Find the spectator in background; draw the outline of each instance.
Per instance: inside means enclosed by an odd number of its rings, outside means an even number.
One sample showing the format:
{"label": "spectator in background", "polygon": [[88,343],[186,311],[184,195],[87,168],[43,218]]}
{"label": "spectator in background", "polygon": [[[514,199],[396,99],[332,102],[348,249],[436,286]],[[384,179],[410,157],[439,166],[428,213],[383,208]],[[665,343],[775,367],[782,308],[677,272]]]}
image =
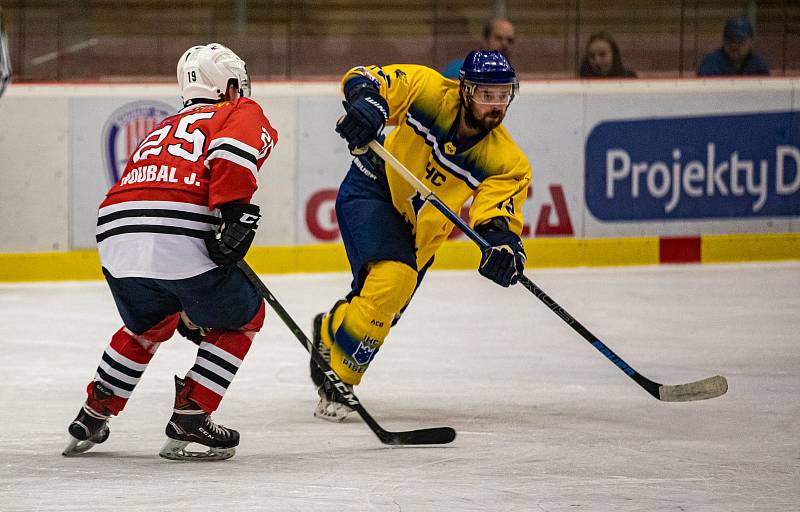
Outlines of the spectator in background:
{"label": "spectator in background", "polygon": [[[485,24],[483,30],[483,45],[482,50],[495,50],[500,51],[507,60],[511,61],[511,51],[514,41],[514,26],[507,18],[491,18]],[[450,79],[457,80],[464,60],[462,57],[451,61],[446,65],[442,72],[443,76]]]}
{"label": "spectator in background", "polygon": [[705,56],[697,71],[698,76],[754,75],[769,75],[769,67],[767,61],[761,56],[752,52],[753,42],[753,27],[746,17],[736,17],[727,19],[724,26],[722,47]]}
{"label": "spectator in background", "polygon": [[584,56],[579,69],[579,76],[582,78],[618,78],[622,77],[633,78],[637,76],[635,72],[623,66],[620,49],[612,36],[606,32],[602,31],[590,35],[586,47]]}

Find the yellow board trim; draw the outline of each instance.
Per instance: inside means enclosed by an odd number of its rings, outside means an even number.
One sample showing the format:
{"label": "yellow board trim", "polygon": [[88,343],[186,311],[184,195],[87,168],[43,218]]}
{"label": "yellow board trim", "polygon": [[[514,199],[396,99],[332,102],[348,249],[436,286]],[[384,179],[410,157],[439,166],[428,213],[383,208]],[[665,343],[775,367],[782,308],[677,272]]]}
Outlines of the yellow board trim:
{"label": "yellow board trim", "polygon": [[22,253],[0,254],[0,282],[47,281],[72,280],[92,280],[103,279],[97,250],[77,250],[75,251],[36,253]]}
{"label": "yellow board trim", "polygon": [[[525,239],[524,243],[528,257],[527,268],[593,266],[654,265],[659,263],[659,237],[654,237],[634,238],[581,239],[561,238]],[[0,254],[0,282],[52,281],[69,280],[96,280],[102,278],[97,252],[92,249],[61,252]],[[708,263],[756,261],[800,260],[800,233],[775,234],[706,235],[701,237],[701,262]],[[253,247],[246,258],[256,272],[265,274],[339,272],[348,272],[349,268],[344,247],[340,243],[297,246]],[[437,254],[434,269],[476,269],[480,259],[480,253],[471,241],[453,241],[445,244]]]}
{"label": "yellow board trim", "polygon": [[701,262],[708,263],[758,261],[800,260],[800,233],[785,233],[783,234],[756,234],[734,235],[706,235],[701,238]]}
{"label": "yellow board trim", "polygon": [[[528,268],[598,266],[643,265],[657,264],[659,260],[659,240],[656,236],[645,238],[622,238],[585,240],[572,238],[555,238],[527,239],[523,241],[526,251]],[[447,242],[436,254],[434,269],[476,269],[480,261],[480,253],[475,244],[469,241]]]}

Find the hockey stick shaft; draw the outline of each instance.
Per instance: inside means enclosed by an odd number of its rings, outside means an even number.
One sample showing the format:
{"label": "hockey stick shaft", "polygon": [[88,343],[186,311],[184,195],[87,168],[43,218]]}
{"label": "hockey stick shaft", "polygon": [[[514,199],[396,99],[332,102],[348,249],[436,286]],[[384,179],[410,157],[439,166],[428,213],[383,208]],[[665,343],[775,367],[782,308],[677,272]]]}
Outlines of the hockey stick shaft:
{"label": "hockey stick shaft", "polygon": [[440,427],[408,431],[393,432],[383,429],[363,406],[355,395],[341,380],[314,346],[313,342],[309,339],[281,304],[245,261],[241,260],[237,264],[265,300],[308,352],[313,360],[349,406],[357,412],[369,427],[384,444],[395,445],[446,444],[454,441],[456,434],[455,430],[449,427]]}
{"label": "hockey stick shaft", "polygon": [[[706,399],[719,396],[727,391],[727,383],[721,375],[686,384],[674,386],[666,386],[650,380],[639,373],[594,335],[532,281],[523,274],[519,278],[519,282],[559,317],[623,372],[655,398],[666,401],[682,401]],[[459,216],[448,207],[418,178],[411,173],[400,161],[378,142],[373,140],[369,144],[369,148],[377,154],[402,177],[427,201],[437,209],[483,250],[490,249],[490,244],[473,229]]]}

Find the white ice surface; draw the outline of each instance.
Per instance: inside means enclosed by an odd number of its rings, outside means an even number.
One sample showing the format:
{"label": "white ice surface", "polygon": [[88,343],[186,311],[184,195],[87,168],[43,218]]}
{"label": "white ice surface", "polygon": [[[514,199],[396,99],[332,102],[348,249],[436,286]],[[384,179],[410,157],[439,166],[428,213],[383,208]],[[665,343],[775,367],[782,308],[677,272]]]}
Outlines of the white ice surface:
{"label": "white ice surface", "polygon": [[[388,430],[448,425],[459,431],[454,444],[441,447],[393,448],[383,446],[359,418],[335,425],[311,417],[316,397],[307,376],[308,361],[303,348],[272,312],[214,419],[241,432],[243,440],[234,459],[217,463],[174,463],[157,457],[173,398],[172,374],[183,374],[193,364],[195,347],[178,336],[161,347],[124,412],[110,423],[111,439],[80,458],[62,458],[67,426],[78,410],[103,349],[120,322],[104,283],[0,285],[0,395],[4,421],[0,426],[0,510],[87,510],[474,511],[790,511],[800,507],[800,263],[528,271],[527,275],[632,366],[650,379],[673,385],[719,374],[727,376],[731,390],[723,397],[702,402],[662,403],[647,394],[521,286],[503,290],[471,272],[432,272],[356,392],[368,410]],[[330,306],[350,285],[346,274],[262,276],[277,298],[305,329],[314,313]]]}

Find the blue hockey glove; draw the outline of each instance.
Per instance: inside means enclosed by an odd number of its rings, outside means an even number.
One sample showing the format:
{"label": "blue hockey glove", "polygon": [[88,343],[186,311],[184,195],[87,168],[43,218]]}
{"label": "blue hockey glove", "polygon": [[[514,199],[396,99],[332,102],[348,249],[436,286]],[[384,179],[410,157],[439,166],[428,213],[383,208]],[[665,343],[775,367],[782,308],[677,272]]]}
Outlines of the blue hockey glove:
{"label": "blue hockey glove", "polygon": [[376,90],[362,89],[361,93],[349,102],[342,102],[347,114],[337,123],[336,132],[347,141],[350,152],[355,155],[363,153],[363,151],[357,151],[379,136],[384,127],[389,115],[389,108],[387,102]]}
{"label": "blue hockey glove", "polygon": [[508,230],[507,220],[501,217],[497,217],[486,223],[476,227],[476,231],[492,246],[483,251],[478,273],[504,287],[515,284],[524,271],[526,256],[522,242],[516,234]]}
{"label": "blue hockey glove", "polygon": [[253,241],[260,216],[260,208],[255,204],[233,202],[219,205],[223,223],[217,230],[205,237],[205,244],[211,260],[219,266],[231,265],[243,259]]}

